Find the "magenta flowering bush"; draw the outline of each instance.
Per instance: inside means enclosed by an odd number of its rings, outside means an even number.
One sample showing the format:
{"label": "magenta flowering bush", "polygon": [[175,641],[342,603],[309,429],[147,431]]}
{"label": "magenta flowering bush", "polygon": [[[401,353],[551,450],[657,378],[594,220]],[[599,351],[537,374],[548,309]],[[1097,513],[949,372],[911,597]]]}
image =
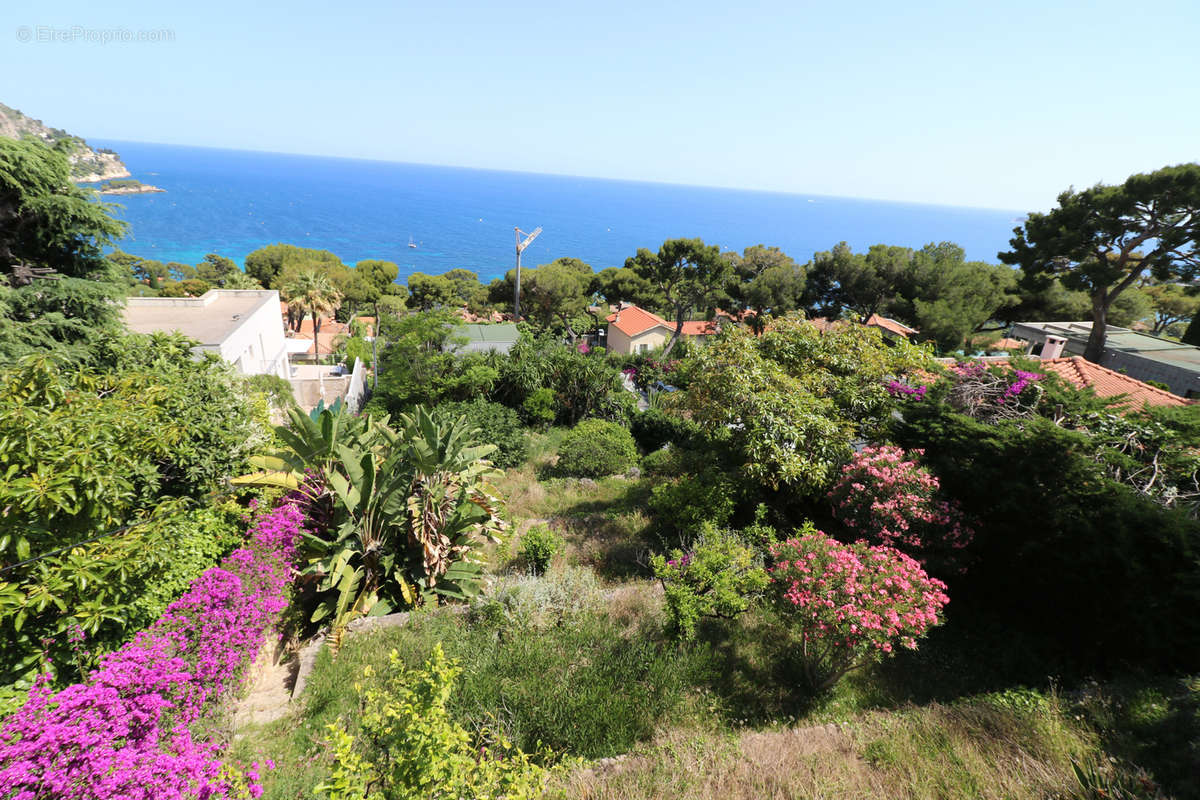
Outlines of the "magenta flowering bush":
{"label": "magenta flowering bush", "polygon": [[1019,370],[1014,370],[1016,379],[1005,388],[1003,396],[996,401],[1001,404],[1017,400],[1029,385],[1035,381],[1041,381],[1045,376],[1042,374]]}
{"label": "magenta flowering bush", "polygon": [[262,791],[254,774],[234,775],[218,760],[218,744],[198,737],[191,728],[235,689],[285,604],[295,546],[305,518],[290,502],[259,517],[244,546],[194,581],[187,592],[168,607],[156,623],[119,649],[103,657],[86,681],[53,693],[48,673],[37,680],[25,705],[5,722],[0,734],[0,798],[7,800],[118,800],[136,800],[259,796]]}
{"label": "magenta flowering bush", "polygon": [[923,401],[928,391],[928,386],[919,384],[915,386],[897,380],[892,380],[885,383],[885,388],[892,397],[902,399],[906,399],[918,402]]}
{"label": "magenta flowering bush", "polygon": [[827,689],[849,671],[883,659],[900,647],[916,650],[917,640],[942,621],[942,609],[949,601],[944,583],[927,575],[915,560],[893,548],[862,543],[843,544],[814,529],[810,523],[795,537],[771,546],[770,551],[775,563],[769,570],[771,591],[777,606],[799,635],[800,659],[811,686],[817,690]]}
{"label": "magenta flowering bush", "polygon": [[986,422],[993,422],[1030,416],[1034,414],[1043,391],[1040,383],[1046,375],[1027,371],[1010,369],[1007,364],[986,364],[976,361],[963,361],[951,366],[948,373],[951,385],[946,400],[954,409],[968,416]]}
{"label": "magenta flowering bush", "polygon": [[[899,447],[885,445],[864,448],[843,467],[840,477],[828,494],[835,518],[854,536],[860,537],[869,543],[897,548],[915,558],[928,570],[960,572],[963,568],[962,550],[973,540],[974,533],[966,523],[957,502],[940,498],[940,481]],[[912,450],[910,455],[921,456],[924,450]]]}

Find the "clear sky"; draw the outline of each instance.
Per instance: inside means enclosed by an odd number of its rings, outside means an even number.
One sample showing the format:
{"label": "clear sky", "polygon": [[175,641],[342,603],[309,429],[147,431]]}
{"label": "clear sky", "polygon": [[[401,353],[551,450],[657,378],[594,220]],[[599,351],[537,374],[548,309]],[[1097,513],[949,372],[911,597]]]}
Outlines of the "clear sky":
{"label": "clear sky", "polygon": [[[1047,209],[1066,186],[1120,181],[1130,173],[1200,158],[1200,4],[1196,0],[1068,3],[1049,0],[887,2],[655,2],[620,0],[582,4],[544,0],[497,2],[349,0],[343,1],[66,2],[7,0],[0,9],[0,100],[54,126],[89,137],[278,151],[1026,210]],[[135,41],[95,41],[113,29],[126,31]]]}

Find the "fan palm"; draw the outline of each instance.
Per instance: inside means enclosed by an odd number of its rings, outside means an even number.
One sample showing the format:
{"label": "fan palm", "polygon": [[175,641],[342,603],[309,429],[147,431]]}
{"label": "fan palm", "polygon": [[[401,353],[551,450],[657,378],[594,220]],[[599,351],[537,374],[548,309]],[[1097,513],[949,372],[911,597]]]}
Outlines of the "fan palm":
{"label": "fan palm", "polygon": [[281,288],[281,296],[287,303],[290,311],[299,314],[301,321],[306,313],[311,315],[314,323],[315,352],[319,355],[319,335],[322,316],[332,317],[340,306],[344,296],[333,284],[328,275],[315,269],[302,269],[287,278]]}

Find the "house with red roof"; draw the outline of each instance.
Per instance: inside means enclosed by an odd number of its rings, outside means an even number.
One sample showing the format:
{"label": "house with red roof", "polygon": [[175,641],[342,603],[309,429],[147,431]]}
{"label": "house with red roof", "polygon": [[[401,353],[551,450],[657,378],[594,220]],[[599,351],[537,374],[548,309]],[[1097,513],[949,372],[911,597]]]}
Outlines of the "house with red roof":
{"label": "house with red roof", "polygon": [[[634,305],[620,307],[608,317],[606,345],[609,352],[628,354],[648,352],[666,345],[677,326],[653,313]],[[682,337],[698,338],[714,334],[719,330],[715,321],[700,320],[683,322]]]}
{"label": "house with red roof", "polygon": [[[906,339],[920,332],[919,331],[896,320],[872,313],[863,325],[879,328],[886,338],[894,340],[901,338]],[[855,323],[845,320],[830,320],[824,317],[815,317],[808,321],[822,332],[827,332],[840,325],[850,325]]]}
{"label": "house with red roof", "polygon": [[1157,406],[1186,406],[1191,404],[1189,400],[1172,393],[1087,360],[1080,356],[1044,358],[1038,364],[1039,368],[1055,374],[1062,380],[1078,389],[1092,389],[1097,396],[1104,398],[1123,398],[1113,405],[1118,410],[1139,410],[1146,404]]}
{"label": "house with red roof", "polygon": [[[327,355],[333,353],[342,339],[354,335],[350,323],[342,323],[325,316],[321,316],[319,335],[315,331],[311,315],[305,315],[295,327],[289,327],[288,307],[286,302],[280,301],[280,310],[289,339],[297,344],[289,350],[294,354],[302,355]],[[375,317],[359,316],[357,320],[366,326],[366,337],[374,336]],[[306,339],[309,345],[305,348],[298,346]]]}

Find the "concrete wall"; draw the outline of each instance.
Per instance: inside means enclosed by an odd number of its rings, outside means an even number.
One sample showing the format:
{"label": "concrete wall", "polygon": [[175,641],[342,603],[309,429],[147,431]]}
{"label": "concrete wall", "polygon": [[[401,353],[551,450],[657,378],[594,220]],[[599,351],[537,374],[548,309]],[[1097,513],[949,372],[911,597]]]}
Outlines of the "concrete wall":
{"label": "concrete wall", "polygon": [[1153,359],[1142,357],[1136,354],[1117,350],[1105,350],[1101,360],[1101,365],[1142,381],[1153,380],[1167,385],[1172,393],[1189,398],[1200,398],[1200,375],[1192,368],[1174,365]]}
{"label": "concrete wall", "polygon": [[356,413],[360,410],[365,399],[366,387],[366,371],[365,366],[361,360],[356,357],[344,401],[350,412]]}
{"label": "concrete wall", "polygon": [[632,352],[651,351],[665,346],[670,337],[670,332],[660,327],[656,327],[632,337],[631,344]]}
{"label": "concrete wall", "polygon": [[300,364],[294,367],[294,374],[290,379],[294,398],[302,410],[310,413],[322,400],[328,408],[340,398],[345,402],[354,376],[342,372],[340,367],[328,365]]}
{"label": "concrete wall", "polygon": [[284,325],[276,296],[275,300],[263,304],[250,314],[220,345],[221,357],[236,366],[245,375],[273,374],[286,379],[290,377],[289,361],[286,346]]}
{"label": "concrete wall", "polygon": [[630,347],[630,338],[612,324],[607,325],[606,347],[608,352],[623,354],[628,354],[631,352]]}

